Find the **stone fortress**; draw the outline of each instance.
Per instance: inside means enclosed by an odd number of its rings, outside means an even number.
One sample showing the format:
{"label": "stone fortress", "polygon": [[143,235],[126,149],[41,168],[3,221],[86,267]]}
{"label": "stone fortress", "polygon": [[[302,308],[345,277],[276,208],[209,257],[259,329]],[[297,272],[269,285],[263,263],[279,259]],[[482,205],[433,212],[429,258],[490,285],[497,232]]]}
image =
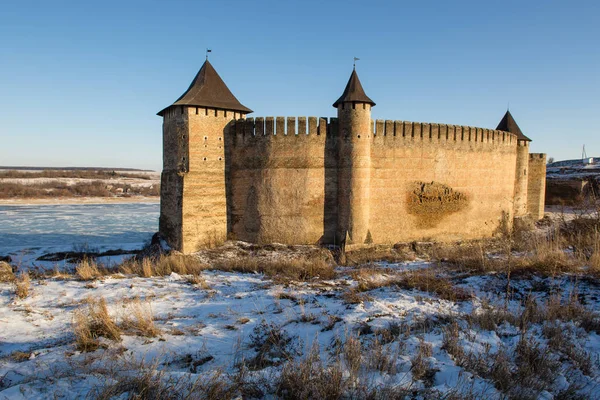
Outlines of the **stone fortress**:
{"label": "stone fortress", "polygon": [[246,117],[253,111],[239,103],[207,59],[186,92],[172,104],[158,113],[163,119],[163,168],[161,180],[160,231],[172,247],[187,254],[229,238],[258,243],[358,245],[387,244],[417,240],[449,241],[490,237],[516,218],[530,217],[540,220],[544,212],[546,154],[529,154],[529,139],[522,133],[508,110],[496,129],[429,123],[371,119],[371,109],[376,104],[366,94],[354,69],[342,95],[333,105],[337,111],[337,118],[307,117]]}

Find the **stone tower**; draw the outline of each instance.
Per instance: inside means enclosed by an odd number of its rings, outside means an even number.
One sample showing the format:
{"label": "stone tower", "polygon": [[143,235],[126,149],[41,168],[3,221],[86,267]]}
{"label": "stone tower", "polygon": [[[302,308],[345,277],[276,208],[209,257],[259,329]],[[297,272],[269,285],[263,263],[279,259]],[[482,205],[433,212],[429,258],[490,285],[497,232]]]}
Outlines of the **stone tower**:
{"label": "stone tower", "polygon": [[161,204],[159,229],[172,247],[186,254],[226,238],[227,232],[227,220],[225,142],[227,133],[235,119],[243,118],[252,111],[241,104],[230,91],[207,59],[185,93],[171,105],[160,111],[158,115],[163,117],[163,169],[161,177]]}
{"label": "stone tower", "polygon": [[514,204],[513,212],[515,217],[522,217],[527,215],[528,201],[527,197],[528,187],[529,144],[531,140],[523,134],[510,112],[508,110],[498,125],[497,130],[513,133],[517,136],[517,151],[515,175]]}
{"label": "stone tower", "polygon": [[371,118],[371,108],[376,105],[365,93],[355,70],[354,69],[341,97],[332,106],[337,108],[338,124],[338,152],[339,156],[338,167],[338,220],[337,235],[340,241],[348,245],[371,243],[372,239],[369,229],[370,208],[371,146],[373,125]]}

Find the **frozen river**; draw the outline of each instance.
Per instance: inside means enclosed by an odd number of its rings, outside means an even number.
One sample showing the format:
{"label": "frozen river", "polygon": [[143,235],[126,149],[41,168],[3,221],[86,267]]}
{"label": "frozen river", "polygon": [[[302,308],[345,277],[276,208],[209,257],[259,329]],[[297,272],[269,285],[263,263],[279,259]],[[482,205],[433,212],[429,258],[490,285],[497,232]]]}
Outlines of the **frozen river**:
{"label": "frozen river", "polygon": [[127,204],[88,204],[66,205],[20,205],[0,206],[0,256],[10,255],[15,264],[28,264],[41,265],[34,261],[39,255],[52,252],[91,249],[102,251],[112,249],[137,249],[142,247],[158,229],[159,203],[129,203]]}

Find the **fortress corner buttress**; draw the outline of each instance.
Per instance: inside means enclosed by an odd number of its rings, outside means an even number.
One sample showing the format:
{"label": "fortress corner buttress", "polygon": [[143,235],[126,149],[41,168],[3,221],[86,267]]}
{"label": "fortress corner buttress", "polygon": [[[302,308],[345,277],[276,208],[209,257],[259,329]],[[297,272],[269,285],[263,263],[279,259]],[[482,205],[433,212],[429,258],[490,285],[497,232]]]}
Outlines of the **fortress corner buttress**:
{"label": "fortress corner buttress", "polygon": [[372,126],[371,109],[375,104],[365,93],[355,70],[354,69],[342,95],[333,105],[337,109],[338,121],[338,215],[337,237],[339,241],[348,245],[357,245],[368,244],[373,240],[369,231],[370,205],[371,157]]}
{"label": "fortress corner buttress", "polygon": [[226,159],[227,133],[232,127],[232,121],[242,118],[252,111],[241,104],[230,91],[208,60],[203,65],[186,92],[171,105],[160,111],[158,115],[163,117],[163,168],[161,176],[161,198],[159,230],[172,248],[185,253],[190,253],[225,239],[227,235]]}

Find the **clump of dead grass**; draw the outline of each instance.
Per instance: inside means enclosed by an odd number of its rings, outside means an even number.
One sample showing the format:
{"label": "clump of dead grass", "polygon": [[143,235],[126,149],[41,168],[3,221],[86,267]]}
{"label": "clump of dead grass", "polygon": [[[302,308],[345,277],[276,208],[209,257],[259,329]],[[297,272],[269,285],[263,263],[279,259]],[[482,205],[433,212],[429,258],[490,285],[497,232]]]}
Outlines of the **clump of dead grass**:
{"label": "clump of dead grass", "polygon": [[349,305],[354,304],[360,304],[372,300],[372,297],[365,293],[361,293],[361,290],[355,288],[351,288],[341,293],[341,298],[344,303]]}
{"label": "clump of dead grass", "polygon": [[460,328],[456,320],[452,322],[452,323],[443,328],[443,336],[441,349],[444,350],[454,357],[454,359],[460,362],[464,357],[464,350],[460,342]]}
{"label": "clump of dead grass", "polygon": [[408,271],[398,275],[393,282],[399,287],[405,289],[415,289],[436,294],[441,299],[453,301],[463,301],[471,299],[472,295],[464,289],[456,286],[446,277],[442,276],[436,269],[430,268],[426,268],[413,271]]}
{"label": "clump of dead grass", "polygon": [[114,374],[108,383],[97,388],[93,392],[93,398],[101,400],[120,398],[156,400],[161,399],[205,399],[210,400],[231,399],[244,390],[242,386],[245,382],[235,380],[218,369],[194,378],[186,375],[171,375],[164,371],[159,369],[159,362],[157,361],[152,364],[132,363],[120,367],[131,372],[126,374]]}
{"label": "clump of dead grass", "polygon": [[161,255],[155,258],[132,259],[124,263],[120,266],[120,270],[123,274],[130,275],[132,274],[144,277],[163,276],[168,276],[172,273],[176,273],[180,275],[191,275],[198,274],[203,270],[207,269],[208,266],[200,262],[199,259],[193,256],[177,254],[170,254],[168,255]]}
{"label": "clump of dead grass", "polygon": [[445,244],[439,244],[435,246],[433,253],[435,259],[453,268],[463,270],[468,270],[474,272],[486,272],[494,269],[497,266],[495,260],[489,258],[487,254],[487,249],[482,242],[474,242],[476,243],[455,244],[451,245]]}
{"label": "clump of dead grass", "polygon": [[85,281],[94,280],[108,274],[107,270],[101,267],[93,260],[88,258],[85,258],[75,267],[76,275],[79,279]]}
{"label": "clump of dead grass", "polygon": [[261,369],[273,365],[278,365],[287,360],[291,360],[299,354],[298,341],[298,337],[290,334],[279,325],[262,320],[261,323],[255,326],[251,335],[249,347],[256,351],[256,355],[249,361],[248,366],[252,369]]}
{"label": "clump of dead grass", "polygon": [[196,285],[205,290],[207,290],[211,289],[211,287],[203,276],[199,273],[194,273],[187,276],[187,282],[192,285]]}
{"label": "clump of dead grass", "polygon": [[453,301],[464,301],[472,298],[472,295],[462,288],[458,287],[448,278],[442,274],[442,270],[438,268],[425,268],[412,271],[404,271],[397,273],[385,269],[368,267],[358,269],[352,273],[352,277],[358,281],[357,286],[345,292],[343,296],[345,301],[350,304],[356,304],[365,300],[359,296],[359,292],[366,292],[380,288],[393,286],[408,290],[414,289],[435,294],[441,299]]}
{"label": "clump of dead grass", "polygon": [[109,314],[105,299],[101,297],[98,301],[90,297],[86,301],[86,305],[75,312],[74,317],[74,330],[76,342],[76,348],[81,351],[86,352],[93,351],[100,347],[100,343],[98,339],[101,337],[112,340],[117,341],[121,340],[121,331],[113,319]]}
{"label": "clump of dead grass", "polygon": [[571,361],[575,368],[579,369],[584,374],[589,376],[591,374],[593,363],[590,354],[576,345],[576,339],[572,331],[563,325],[557,322],[547,322],[543,325],[542,332],[547,340],[549,348],[564,355]]}
{"label": "clump of dead grass", "polygon": [[336,275],[333,265],[326,261],[320,258],[278,259],[261,259],[250,257],[243,257],[234,259],[218,261],[209,268],[229,272],[254,273],[262,273],[274,279],[306,281],[314,278],[327,279],[333,279]]}
{"label": "clump of dead grass", "polygon": [[318,344],[315,344],[304,358],[300,360],[292,360],[285,363],[277,380],[275,392],[280,398],[291,399],[334,399],[341,398],[347,388],[347,384],[340,364],[327,365],[322,361],[320,357]]}
{"label": "clump of dead grass", "polygon": [[431,368],[428,358],[432,356],[432,345],[426,342],[422,339],[420,339],[416,355],[411,358],[411,371],[413,380],[417,381],[422,380],[426,386],[431,386],[433,382],[433,378],[436,371]]}
{"label": "clump of dead grass", "polygon": [[516,358],[515,363],[517,367],[512,379],[516,378],[520,386],[531,388],[537,392],[545,391],[552,384],[556,376],[556,372],[559,367],[559,363],[553,358],[552,354],[547,347],[543,347],[530,336],[525,333],[523,333],[515,349]]}
{"label": "clump of dead grass", "polygon": [[31,357],[31,353],[27,352],[17,351],[15,351],[11,353],[10,358],[16,362],[23,362],[29,360]]}
{"label": "clump of dead grass", "polygon": [[345,265],[354,266],[367,265],[379,262],[397,263],[414,260],[414,254],[402,249],[389,246],[374,246],[372,247],[366,247],[345,252]]}
{"label": "clump of dead grass", "polygon": [[161,334],[161,330],[154,324],[154,318],[150,304],[147,302],[143,302],[138,298],[134,298],[126,307],[126,311],[122,317],[122,321],[121,325],[124,330],[140,336],[149,337],[155,337]]}
{"label": "clump of dead grass", "polygon": [[23,299],[29,296],[31,288],[31,280],[28,272],[21,272],[17,277],[14,283],[14,288],[16,296],[20,299]]}

